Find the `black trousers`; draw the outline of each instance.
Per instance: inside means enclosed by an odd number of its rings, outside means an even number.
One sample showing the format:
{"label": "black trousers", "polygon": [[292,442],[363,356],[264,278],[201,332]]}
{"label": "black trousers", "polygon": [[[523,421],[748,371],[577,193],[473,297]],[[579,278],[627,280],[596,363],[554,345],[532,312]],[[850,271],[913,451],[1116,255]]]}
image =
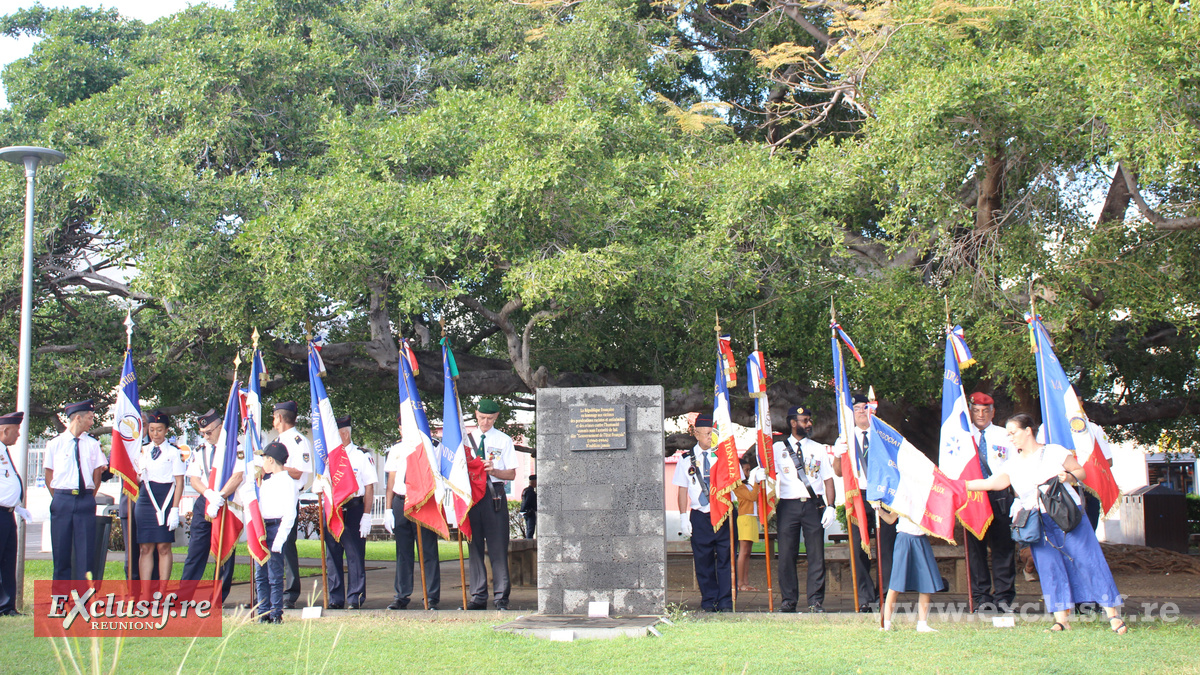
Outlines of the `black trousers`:
{"label": "black trousers", "polygon": [[[335,539],[329,531],[325,532],[326,565],[330,603],[344,605],[348,604],[361,606],[365,599],[365,541],[360,532],[360,523],[364,513],[364,501],[362,497],[355,497],[341,507],[345,524],[341,539]],[[343,575],[343,558],[345,562],[346,571]]]}
{"label": "black trousers", "polygon": [[298,530],[300,517],[298,508],[297,517],[282,548],[285,572],[284,599],[285,606],[289,604],[294,605],[300,597],[301,587],[297,547]]}
{"label": "black trousers", "polygon": [[[965,535],[971,582],[972,598],[976,607],[986,604],[1011,605],[1015,598],[1015,545],[1011,537],[1011,522],[1009,514],[1012,503],[1010,493],[1006,490],[987,492],[994,517],[981,541],[967,531]],[[991,552],[991,565],[988,556],[989,547]]]}
{"label": "black trousers", "polygon": [[707,610],[732,610],[732,605],[730,529],[733,511],[719,529],[714,530],[709,513],[693,509],[689,514],[692,530],[691,542],[696,576],[701,593],[701,608]]}
{"label": "black trousers", "polygon": [[16,566],[18,539],[16,517],[12,510],[0,509],[0,616],[20,610],[16,606]]}
{"label": "black trousers", "polygon": [[777,574],[784,606],[796,606],[799,601],[798,576],[796,567],[801,534],[805,542],[807,565],[807,606],[823,606],[825,595],[825,562],[824,529],[821,525],[822,503],[816,499],[780,499],[777,508],[777,540],[779,548]]}
{"label": "black trousers", "polygon": [[[195,500],[192,515],[188,548],[180,580],[189,581],[198,581],[205,580],[205,569],[210,556],[212,524],[205,518],[206,500],[202,495]],[[230,591],[233,575],[235,556],[231,555],[220,571],[221,581],[222,602],[225,601]]]}
{"label": "black trousers", "polygon": [[393,494],[391,506],[395,523],[394,534],[395,539],[396,561],[394,587],[396,600],[405,600],[410,599],[415,587],[415,566],[420,561],[415,549],[419,530],[424,566],[425,590],[421,597],[422,608],[424,595],[428,595],[430,607],[435,609],[440,602],[440,565],[438,553],[438,537],[434,531],[419,526],[404,516],[405,497]]}
{"label": "black trousers", "polygon": [[869,554],[863,550],[857,524],[851,526],[851,538],[852,560],[854,560],[860,604],[876,604],[886,594],[890,580],[892,557],[896,536],[896,526],[880,519],[878,531],[875,526],[875,512],[872,506],[865,504],[865,513],[868,536],[873,538],[871,548],[879,552],[878,571],[882,577],[882,586],[877,589],[878,578],[872,573]]}
{"label": "black trousers", "polygon": [[94,554],[96,523],[94,493],[89,489],[73,496],[70,490],[54,490],[50,507],[53,568],[53,580],[84,580],[88,572],[94,572]]}
{"label": "black trousers", "polygon": [[502,507],[499,511],[494,509],[491,489],[503,490],[503,485],[493,485],[482,500],[471,508],[467,515],[473,535],[469,544],[470,557],[469,562],[471,603],[486,603],[488,591],[487,574],[484,555],[488,556],[491,563],[493,579],[493,602],[496,607],[507,607],[511,588],[507,558],[510,538],[507,500],[499,500]]}
{"label": "black trousers", "polygon": [[537,520],[536,512],[532,513],[528,513],[525,515],[526,531],[526,538],[534,538],[536,528]]}

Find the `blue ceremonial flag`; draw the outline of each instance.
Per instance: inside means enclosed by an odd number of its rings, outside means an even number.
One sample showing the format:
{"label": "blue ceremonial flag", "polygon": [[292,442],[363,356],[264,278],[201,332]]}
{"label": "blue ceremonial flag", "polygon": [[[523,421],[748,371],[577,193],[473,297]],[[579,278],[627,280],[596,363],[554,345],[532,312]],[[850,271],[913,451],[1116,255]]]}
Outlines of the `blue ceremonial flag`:
{"label": "blue ceremonial flag", "polygon": [[[964,480],[983,478],[975,441],[972,434],[967,399],[962,385],[960,368],[974,361],[965,343],[963,329],[959,326],[947,329],[943,381],[942,408],[942,422],[939,443],[939,467],[949,477]],[[989,498],[985,492],[968,492],[966,506],[957,514],[966,529],[978,539],[982,538],[993,517]]]}
{"label": "blue ceremonial flag", "polygon": [[930,534],[954,544],[953,532],[955,517],[966,502],[966,492],[963,481],[952,481],[923,453],[906,440],[898,431],[876,416],[872,416],[869,447],[867,500],[885,505],[893,512],[901,514]]}
{"label": "blue ceremonial flag", "polygon": [[344,528],[344,515],[341,508],[357,492],[358,484],[340,435],[332,406],[323,384],[324,367],[316,345],[310,340],[308,347],[308,365],[310,385],[311,413],[314,453],[314,474],[322,479],[314,482],[314,488],[320,493],[329,531],[337,539],[341,538]]}
{"label": "blue ceremonial flag", "polygon": [[452,496],[446,503],[446,519],[455,521],[457,527],[468,540],[472,535],[467,513],[474,503],[465,432],[463,427],[460,403],[455,380],[458,373],[451,349],[444,339],[442,343],[444,388],[443,405],[443,426],[441,451],[439,459],[439,472],[451,491]]}
{"label": "blue ceremonial flag", "polygon": [[1087,471],[1083,484],[1100,499],[1104,515],[1112,509],[1121,495],[1110,467],[1089,427],[1081,402],[1054,352],[1052,342],[1040,316],[1026,314],[1026,320],[1031,330],[1031,339],[1036,361],[1041,409],[1046,442],[1059,445],[1075,452],[1079,462]]}

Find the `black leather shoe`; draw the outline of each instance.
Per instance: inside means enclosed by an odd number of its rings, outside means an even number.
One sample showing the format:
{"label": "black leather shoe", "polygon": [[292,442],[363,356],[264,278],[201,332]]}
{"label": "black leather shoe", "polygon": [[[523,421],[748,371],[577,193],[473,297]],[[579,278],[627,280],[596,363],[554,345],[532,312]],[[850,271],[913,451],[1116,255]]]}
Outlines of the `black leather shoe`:
{"label": "black leather shoe", "polygon": [[872,613],[872,607],[868,604],[863,604],[858,607],[858,613]]}
{"label": "black leather shoe", "polygon": [[437,605],[435,604],[431,604],[429,608],[430,611],[435,611],[439,609]]}
{"label": "black leather shoe", "polygon": [[295,609],[295,603],[294,601],[286,600],[284,603],[283,608],[286,609]]}
{"label": "black leather shoe", "polygon": [[470,610],[482,610],[486,609],[486,602],[470,601],[465,609]]}
{"label": "black leather shoe", "polygon": [[817,614],[821,613],[825,613],[825,611],[821,605],[810,605],[808,608],[808,612]]}
{"label": "black leather shoe", "polygon": [[781,605],[780,612],[785,613],[793,613],[797,612],[797,604],[789,602],[786,602]]}
{"label": "black leather shoe", "polygon": [[344,605],[340,603],[330,603],[327,608],[331,610],[340,610],[344,609]]}
{"label": "black leather shoe", "polygon": [[272,623],[278,625],[282,624],[283,620],[282,616],[277,616],[272,619]]}
{"label": "black leather shoe", "polygon": [[357,610],[361,608],[361,603],[357,602],[352,602],[347,606],[352,610]]}
{"label": "black leather shoe", "polygon": [[387,607],[387,609],[392,610],[401,610],[406,609],[409,604],[410,600],[409,598],[396,598]]}

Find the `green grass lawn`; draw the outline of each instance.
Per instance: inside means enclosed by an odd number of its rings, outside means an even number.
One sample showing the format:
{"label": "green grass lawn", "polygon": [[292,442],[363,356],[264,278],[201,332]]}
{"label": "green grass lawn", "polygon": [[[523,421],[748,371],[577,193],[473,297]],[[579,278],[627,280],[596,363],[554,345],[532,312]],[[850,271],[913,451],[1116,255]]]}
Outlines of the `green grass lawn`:
{"label": "green grass lawn", "polygon": [[[366,560],[395,562],[395,541],[367,541],[366,546]],[[297,551],[300,558],[320,558],[320,540],[297,540]],[[439,541],[439,560],[458,560],[458,542],[444,541]],[[235,556],[249,556],[247,544],[241,543],[237,545]],[[186,547],[174,547],[173,550],[177,559],[186,554]],[[468,547],[464,541],[463,548],[463,556],[468,558]]]}
{"label": "green grass lawn", "polygon": [[[461,612],[442,612],[435,621],[391,616],[326,619],[310,622],[288,619],[283,626],[225,623],[225,638],[198,638],[183,663],[190,640],[183,638],[134,638],[125,641],[117,672],[181,673],[391,673],[411,668],[430,673],[488,672],[527,675],[542,673],[1010,673],[1014,672],[1097,673],[1197,673],[1200,669],[1195,650],[1200,629],[1189,621],[1133,625],[1127,636],[1115,636],[1101,624],[1080,624],[1067,634],[1046,634],[1044,623],[1021,624],[1016,629],[996,629],[987,624],[935,624],[938,634],[916,634],[910,621],[892,633],[880,633],[873,622],[846,616],[813,621],[777,616],[729,616],[718,619],[683,619],[673,626],[659,625],[663,636],[557,643],[495,631],[491,619]],[[4,644],[5,673],[55,673],[60,671],[48,639],[34,639],[32,618],[0,620],[0,644]],[[107,672],[114,644],[107,639],[104,649]],[[89,640],[79,640],[79,649],[90,650]]]}

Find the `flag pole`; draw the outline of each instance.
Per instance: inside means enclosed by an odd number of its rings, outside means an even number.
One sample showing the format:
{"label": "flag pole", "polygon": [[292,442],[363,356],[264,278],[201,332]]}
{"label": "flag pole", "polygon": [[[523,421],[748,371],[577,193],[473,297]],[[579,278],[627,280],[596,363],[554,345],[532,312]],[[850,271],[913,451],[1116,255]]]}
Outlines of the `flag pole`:
{"label": "flag pole", "polygon": [[[847,542],[853,589],[854,612],[860,607],[857,580],[857,552],[854,545],[851,528],[856,524],[860,532],[860,543],[863,525],[854,514],[854,509],[850,500],[849,495],[845,495],[843,505],[847,520],[847,525],[850,530]],[[841,404],[836,402],[835,409],[837,414],[839,430],[847,440],[847,452],[849,452],[850,435],[847,431]],[[841,347],[836,342],[837,337],[835,328],[836,320],[836,312],[832,295],[830,301],[831,329],[831,338],[839,351]],[[835,402],[842,390],[837,381],[839,377],[844,376],[844,372],[834,372],[835,394]],[[843,476],[843,485],[845,480]]]}
{"label": "flag pole", "polygon": [[[737,590],[736,567],[735,540],[734,532],[737,512],[733,509],[733,518],[727,511],[726,518],[729,522],[730,558],[730,572],[731,596],[733,608],[733,612],[737,612]],[[714,309],[718,369],[723,371],[725,366],[720,348],[720,335],[721,327],[719,321],[719,311]],[[711,505],[712,484],[710,471],[709,479],[710,501],[710,509]],[[725,378],[726,374],[722,372],[720,377]]]}
{"label": "flag pole", "polygon": [[[134,504],[128,504],[125,526],[128,531],[124,533],[125,546],[126,570],[127,580],[132,580],[134,565],[132,554],[133,543],[135,532]],[[127,309],[127,316],[125,322],[127,337],[126,351],[128,355],[131,350],[131,338],[134,325],[131,315],[131,310]],[[129,503],[129,497],[124,488],[124,479],[121,479],[122,490],[119,496],[125,498]],[[114,419],[114,425],[118,422]]]}
{"label": "flag pole", "polygon": [[[224,563],[221,559],[226,520],[228,516],[228,505],[223,505],[218,511],[215,521],[218,526],[218,541],[217,554],[214,558],[214,596],[219,598],[221,594],[221,569]],[[237,384],[237,372],[241,362],[240,353],[236,353],[234,361],[233,386]],[[167,580],[171,577],[168,569]],[[162,576],[162,570],[160,570],[160,579]],[[217,602],[218,607],[223,603]]]}
{"label": "flag pole", "polygon": [[[881,542],[881,520],[878,509],[882,508],[882,504],[875,506],[874,513],[875,513],[876,535],[875,541],[876,545],[876,563],[879,593],[880,597],[880,627],[883,628],[883,608],[885,601],[883,589],[882,559]],[[877,402],[873,386],[870,386],[868,394],[868,415],[872,418],[877,407]]]}
{"label": "flag pole", "polygon": [[[253,608],[257,607],[257,585],[254,581],[253,577],[254,565],[257,563],[252,554],[250,567],[251,571],[251,579],[250,588],[251,598],[250,607]],[[253,373],[254,366],[258,353],[257,347],[260,335],[256,327],[253,327],[251,336],[252,340],[252,352],[251,357],[252,371]],[[261,441],[261,426],[258,431]],[[248,514],[250,509],[243,510]],[[254,480],[253,474],[249,479]],[[247,515],[247,522],[249,522],[249,515]],[[248,553],[252,553],[249,550],[249,542],[248,545]],[[261,413],[261,400],[259,404]],[[250,453],[252,449],[247,448]],[[260,378],[263,376],[260,371]]]}
{"label": "flag pole", "polygon": [[417,525],[416,532],[416,540],[418,555],[418,565],[419,563],[422,590],[424,601],[424,609],[429,611],[429,602],[428,591],[426,583],[426,576],[424,568],[424,558],[422,541],[423,527],[420,523],[413,523]]}
{"label": "flag pole", "polygon": [[[321,495],[318,493],[318,504],[319,512],[318,517],[321,557],[321,565],[323,608],[327,610],[329,603],[328,580],[328,572],[326,559],[327,553],[325,537],[326,532],[325,525],[325,516],[324,501]],[[311,321],[306,320],[305,324],[306,328],[306,338],[309,348],[313,349],[312,340],[312,328]],[[316,480],[320,480],[320,475]]]}
{"label": "flag pole", "polygon": [[[766,577],[768,594],[768,612],[774,612],[773,600],[772,567],[773,558],[769,530],[769,515],[767,511],[767,505],[766,490],[760,487],[758,502],[759,511],[761,515],[760,519],[763,527],[765,556]],[[753,347],[754,352],[758,353],[756,311],[752,309]],[[773,448],[767,447],[762,449],[764,455],[761,459],[766,460],[765,452],[773,452]],[[760,364],[764,373],[764,390],[763,394],[765,398],[765,356],[764,363]],[[770,413],[768,408],[761,413],[769,417]],[[765,472],[766,466],[765,461],[761,463]],[[770,444],[772,439],[768,438],[766,442]],[[756,400],[756,411],[758,406]]]}
{"label": "flag pole", "polygon": [[[969,549],[969,537],[973,536],[964,525],[964,557],[966,565],[967,593],[968,609],[969,613],[974,613],[974,608],[971,572]],[[950,318],[950,308],[948,300],[948,295],[944,295],[947,340],[950,340],[950,333],[953,329]],[[976,449],[978,458],[978,447]],[[961,386],[961,376],[960,378],[960,388]],[[968,410],[970,404],[968,400]]]}
{"label": "flag pole", "polygon": [[[456,527],[458,546],[458,557],[460,569],[460,578],[462,597],[462,609],[466,610],[468,605],[467,594],[467,587],[463,545],[463,540],[460,523],[456,523]],[[441,336],[444,342],[446,337],[444,315],[438,319],[441,330]],[[455,383],[454,387],[457,397],[457,377],[452,375],[452,379]],[[444,440],[444,429],[447,421],[443,419],[443,442]],[[459,515],[456,510],[455,514],[457,519]],[[445,347],[449,349],[448,342]],[[459,421],[461,424],[461,417]]]}

